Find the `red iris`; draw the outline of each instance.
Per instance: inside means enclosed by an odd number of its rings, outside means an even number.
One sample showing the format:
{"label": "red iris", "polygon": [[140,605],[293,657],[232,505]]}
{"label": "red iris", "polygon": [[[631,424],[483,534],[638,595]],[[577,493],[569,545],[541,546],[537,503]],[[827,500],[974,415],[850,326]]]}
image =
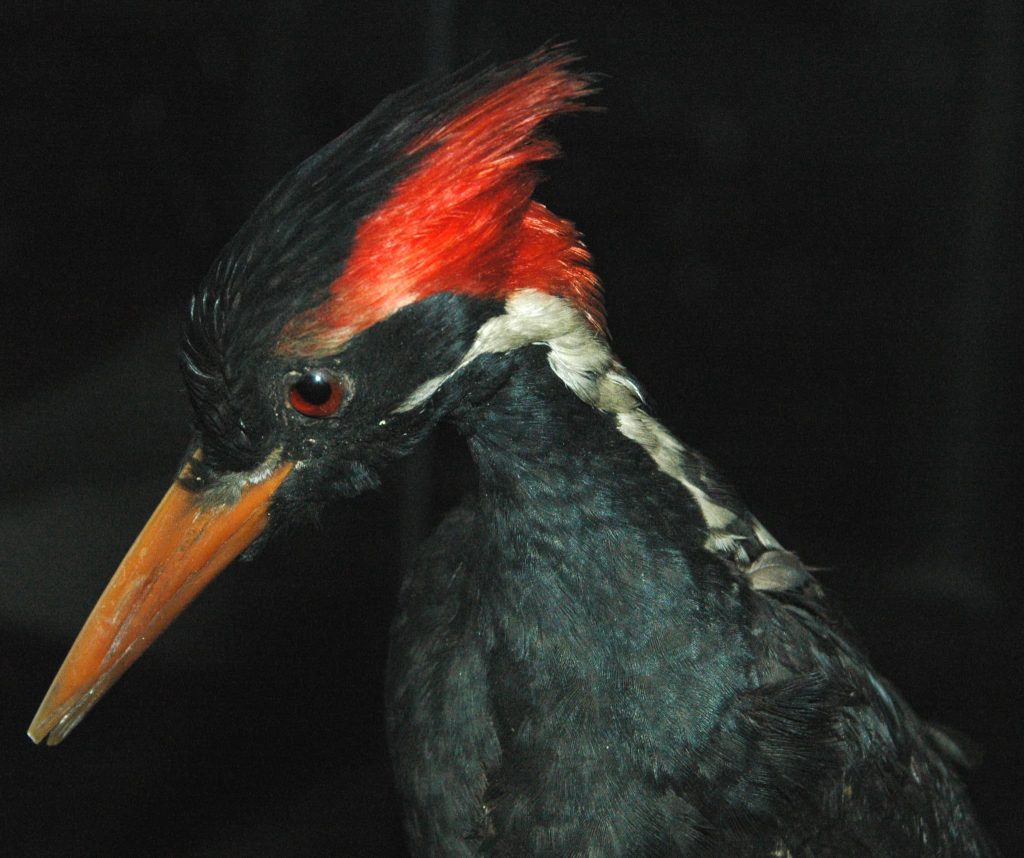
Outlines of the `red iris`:
{"label": "red iris", "polygon": [[342,388],[338,380],[332,375],[322,370],[312,370],[303,375],[290,386],[288,394],[289,403],[300,413],[312,417],[326,417],[336,412],[342,403]]}

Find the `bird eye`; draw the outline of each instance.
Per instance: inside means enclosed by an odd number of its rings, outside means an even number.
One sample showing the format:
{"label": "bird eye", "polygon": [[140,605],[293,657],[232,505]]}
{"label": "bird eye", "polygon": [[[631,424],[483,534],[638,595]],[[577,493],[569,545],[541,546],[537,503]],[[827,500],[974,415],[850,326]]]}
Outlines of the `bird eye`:
{"label": "bird eye", "polygon": [[288,393],[288,400],[292,407],[303,415],[314,417],[327,417],[336,412],[342,403],[342,387],[337,378],[324,370],[311,370],[301,376],[291,384]]}

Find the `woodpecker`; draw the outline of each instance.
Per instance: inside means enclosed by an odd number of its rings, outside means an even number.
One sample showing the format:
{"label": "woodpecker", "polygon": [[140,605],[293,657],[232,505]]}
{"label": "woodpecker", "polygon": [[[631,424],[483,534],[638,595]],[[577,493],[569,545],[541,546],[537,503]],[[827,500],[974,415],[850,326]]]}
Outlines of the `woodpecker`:
{"label": "woodpecker", "polygon": [[242,552],[252,554],[282,525],[339,496],[355,496],[378,485],[381,471],[446,421],[463,434],[478,472],[477,489],[445,518],[404,574],[393,627],[387,682],[389,740],[412,853],[431,856],[994,856],[955,770],[963,755],[949,735],[922,721],[860,651],[805,564],[778,543],[704,458],[680,442],[652,413],[638,384],[610,349],[598,278],[575,226],[533,199],[540,164],[558,153],[542,126],[552,117],[583,109],[595,86],[563,49],[547,48],[517,62],[418,86],[388,98],[365,119],[298,166],[275,186],[220,254],[188,309],[181,361],[194,412],[194,437],[174,482],[95,606],[28,730],[34,741],[61,742],[105,692],[214,576]]}

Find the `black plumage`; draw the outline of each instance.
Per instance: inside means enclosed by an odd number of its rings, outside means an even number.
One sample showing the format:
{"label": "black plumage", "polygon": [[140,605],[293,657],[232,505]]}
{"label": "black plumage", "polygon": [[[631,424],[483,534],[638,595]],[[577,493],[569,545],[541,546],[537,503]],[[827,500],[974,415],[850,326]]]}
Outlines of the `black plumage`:
{"label": "black plumage", "polygon": [[742,571],[701,548],[699,517],[682,492],[602,415],[581,402],[546,370],[544,347],[532,347],[492,368],[506,379],[493,398],[455,413],[481,472],[478,494],[445,520],[404,582],[394,632],[389,686],[390,735],[400,787],[410,804],[410,836],[422,854],[902,856],[995,854],[971,815],[969,803],[941,744],[851,643],[812,578],[799,590],[767,593],[749,588]]}
{"label": "black plumage", "polygon": [[[411,850],[416,855],[995,856],[976,820],[955,769],[956,743],[920,720],[871,666],[805,566],[778,544],[704,459],[678,442],[650,413],[637,384],[610,352],[585,254],[572,228],[531,201],[533,163],[554,153],[534,132],[545,116],[573,108],[589,85],[559,52],[543,52],[516,64],[397,97],[283,179],[223,253],[191,307],[182,361],[196,413],[196,439],[172,499],[203,525],[189,531],[187,545],[205,545],[207,522],[243,513],[257,523],[236,546],[234,523],[211,551],[219,568],[286,522],[339,494],[354,495],[377,484],[380,471],[446,421],[463,433],[479,474],[476,490],[436,529],[403,579],[394,626],[388,681],[389,735]],[[118,631],[90,681],[74,689],[59,676],[30,733],[59,741],[167,621],[163,612],[132,596],[131,620]],[[395,203],[430,217],[372,258],[387,288],[373,294],[345,337],[337,336],[338,289],[374,215]],[[338,409],[315,419],[288,405],[310,371],[338,386]],[[405,202],[402,195],[432,162],[448,166],[436,200]],[[488,166],[467,178],[459,160],[430,162],[455,144],[469,146]],[[453,274],[443,261],[464,252],[463,240],[478,254]],[[493,131],[496,143],[481,155],[474,147]],[[301,340],[288,339],[296,318],[304,319]]]}

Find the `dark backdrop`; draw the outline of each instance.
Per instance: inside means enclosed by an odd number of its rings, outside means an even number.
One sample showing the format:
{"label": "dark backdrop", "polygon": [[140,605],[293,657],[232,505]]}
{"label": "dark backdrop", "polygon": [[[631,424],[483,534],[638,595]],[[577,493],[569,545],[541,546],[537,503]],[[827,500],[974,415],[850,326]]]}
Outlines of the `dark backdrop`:
{"label": "dark backdrop", "polygon": [[603,73],[602,112],[571,117],[556,128],[568,157],[551,168],[541,196],[584,230],[605,283],[616,350],[647,385],[665,421],[720,464],[775,535],[822,571],[879,664],[922,714],[971,734],[988,753],[969,781],[983,817],[1011,856],[1024,848],[1020,827],[1020,442],[1014,410],[1021,355],[1021,5],[1013,0],[771,4],[771,14],[725,3],[384,2],[42,2],[0,7],[0,287],[2,294],[0,561],[0,836],[9,855],[268,855],[389,854],[402,848],[382,729],[382,675],[388,622],[401,558],[468,477],[459,445],[445,437],[374,495],[331,510],[321,531],[300,530],[223,575],[59,749],[34,748],[23,733],[80,623],[171,477],[188,433],[188,413],[173,354],[183,304],[217,251],[276,177],[405,84],[482,56],[508,60],[552,39],[573,39],[588,69]]}

